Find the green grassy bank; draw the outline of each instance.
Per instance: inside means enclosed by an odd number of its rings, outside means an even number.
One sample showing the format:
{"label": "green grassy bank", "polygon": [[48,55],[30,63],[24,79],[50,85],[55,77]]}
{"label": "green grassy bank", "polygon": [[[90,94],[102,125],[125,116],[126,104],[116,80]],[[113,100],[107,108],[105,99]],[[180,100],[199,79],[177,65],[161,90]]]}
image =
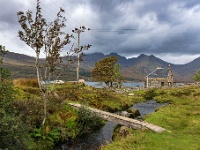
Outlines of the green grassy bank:
{"label": "green grassy bank", "polygon": [[152,123],[165,128],[171,132],[157,133],[146,130],[143,131],[139,130],[130,130],[128,136],[124,138],[119,136],[113,143],[102,147],[103,150],[116,150],[114,149],[123,150],[199,150],[200,148],[200,89],[198,86],[177,88],[167,89],[152,89],[143,93],[145,93],[144,97],[153,98],[160,102],[167,102],[170,104],[161,108],[155,112],[145,117],[145,121]]}
{"label": "green grassy bank", "polygon": [[60,85],[56,85],[54,91],[50,95],[47,108],[48,116],[45,126],[41,126],[43,106],[42,97],[40,91],[37,86],[37,80],[33,79],[19,79],[14,81],[14,102],[11,107],[13,112],[17,115],[26,127],[26,130],[31,140],[27,141],[29,149],[52,149],[57,144],[70,140],[72,140],[78,137],[82,134],[101,128],[104,122],[83,109],[81,113],[66,104],[69,102],[79,103],[110,112],[114,112],[118,110],[123,110],[135,103],[151,99],[154,99],[159,102],[166,102],[169,104],[159,109],[155,112],[145,117],[145,121],[152,123],[167,129],[171,132],[157,133],[146,130],[135,130],[129,129],[127,137],[122,137],[118,134],[113,143],[104,146],[100,149],[107,150],[123,149],[130,150],[166,150],[171,149],[176,150],[196,150],[200,149],[199,143],[200,139],[200,88],[197,86],[183,87],[168,89],[153,89],[141,91],[131,91],[131,95],[127,92],[121,92],[125,90],[117,91],[113,89],[97,89],[83,84],[67,83]]}

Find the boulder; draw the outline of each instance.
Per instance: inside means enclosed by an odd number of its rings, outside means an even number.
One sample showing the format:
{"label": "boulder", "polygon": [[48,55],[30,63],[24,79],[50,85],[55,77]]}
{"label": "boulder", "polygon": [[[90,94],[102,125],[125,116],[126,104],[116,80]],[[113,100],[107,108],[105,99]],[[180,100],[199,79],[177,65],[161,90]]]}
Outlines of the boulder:
{"label": "boulder", "polygon": [[128,96],[134,96],[134,93],[129,93]]}
{"label": "boulder", "polygon": [[127,112],[132,114],[133,116],[130,117],[133,118],[134,118],[141,115],[138,109],[132,107],[128,109]]}
{"label": "boulder", "polygon": [[122,111],[119,115],[126,117],[130,117],[131,113],[129,113],[126,111]]}
{"label": "boulder", "polygon": [[130,130],[128,129],[131,129],[125,126],[120,125],[118,124],[115,128],[113,132],[112,140],[114,141],[118,139],[119,139],[126,137],[129,133],[130,135]]}
{"label": "boulder", "polygon": [[54,83],[59,84],[64,84],[64,81],[62,80],[54,80]]}
{"label": "boulder", "polygon": [[81,84],[85,83],[85,80],[84,79],[80,79],[79,78],[78,83],[83,83]]}

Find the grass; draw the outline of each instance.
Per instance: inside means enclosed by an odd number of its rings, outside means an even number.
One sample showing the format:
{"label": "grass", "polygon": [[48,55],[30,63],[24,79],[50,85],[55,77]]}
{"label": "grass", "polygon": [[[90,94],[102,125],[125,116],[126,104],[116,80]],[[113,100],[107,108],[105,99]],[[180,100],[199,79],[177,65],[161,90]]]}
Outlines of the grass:
{"label": "grass", "polygon": [[182,87],[184,88],[162,89],[157,89],[155,97],[156,100],[162,102],[170,101],[171,104],[161,108],[157,111],[145,117],[145,121],[152,123],[165,128],[172,132],[165,132],[161,134],[146,130],[145,131],[137,130],[132,130],[131,134],[129,134],[126,138],[122,138],[113,142],[113,143],[102,147],[103,150],[112,150],[116,149],[121,150],[177,150],[196,150],[200,149],[200,106],[199,87]]}
{"label": "grass", "polygon": [[[128,96],[128,94],[119,94],[112,90],[104,89],[96,89],[90,86],[82,84],[78,84],[69,82],[64,84],[55,86],[55,90],[51,93],[49,93],[50,97],[49,97],[47,105],[47,109],[48,117],[46,121],[46,126],[50,127],[50,129],[58,129],[61,134],[61,142],[69,139],[73,139],[80,135],[84,130],[80,130],[80,123],[78,118],[77,111],[70,106],[66,103],[73,102],[79,103],[107,111],[114,112],[118,110],[122,110],[130,106],[135,102],[142,100],[142,98],[138,93],[138,96],[132,97]],[[39,89],[37,83],[37,79],[20,79],[14,80],[15,96],[15,102],[13,106],[22,118],[25,123],[31,128],[38,128],[41,124],[43,117],[43,103],[41,91]],[[90,121],[85,127],[86,127],[93,123]]]}
{"label": "grass", "polygon": [[[79,103],[104,110],[112,112],[125,109],[134,103],[144,101],[144,98],[152,98],[159,102],[170,102],[170,104],[164,107],[160,108],[155,112],[145,117],[145,121],[152,123],[165,128],[172,132],[165,132],[161,134],[146,130],[130,130],[128,137],[119,137],[111,144],[102,147],[103,150],[159,150],[196,150],[200,149],[200,98],[200,88],[196,86],[167,89],[157,89],[141,91],[134,91],[134,96],[128,96],[128,93],[116,93],[115,91],[106,89],[96,89],[87,85],[71,83],[66,83],[64,84],[55,86],[54,94],[59,96],[59,100],[53,97],[49,104],[50,112],[48,122],[53,125],[58,126],[56,125],[62,126],[63,133],[64,133],[73,138],[77,137],[78,131],[76,122],[76,113],[65,103],[70,102],[74,102]],[[39,108],[36,105],[41,97],[40,91],[39,90],[35,83],[38,82],[34,79],[29,79],[26,83],[26,79],[19,79],[14,81],[16,92],[16,96],[17,101],[20,101],[21,110],[28,115],[36,114],[40,114],[40,111],[32,112],[32,107]],[[35,102],[30,103],[32,99]],[[36,115],[31,117],[37,117]],[[33,119],[37,121],[37,118]],[[66,124],[68,127],[66,130]]]}
{"label": "grass", "polygon": [[16,79],[13,81],[15,89],[15,99],[18,100],[22,101],[31,100],[39,99],[41,98],[40,91],[38,87],[38,83],[36,78],[18,78],[20,79]]}
{"label": "grass", "polygon": [[[120,142],[115,142],[112,144],[108,145],[102,149],[113,150],[117,150],[115,149],[121,150],[125,150],[123,149],[130,150],[197,150],[200,148],[197,142],[199,142],[198,137],[194,137],[190,135],[191,136],[186,136],[182,134],[176,134],[166,133],[160,134],[149,131],[134,131],[133,133],[126,138],[125,139],[121,139]],[[196,139],[195,141],[193,140]]]}
{"label": "grass", "polygon": [[[98,89],[82,84],[78,84],[70,82],[64,84],[55,86],[55,89],[53,94],[59,96],[59,98],[66,102],[75,102],[79,103],[107,111],[114,112],[118,110],[122,110],[130,106],[134,103],[141,102],[139,101],[144,101],[143,97],[141,96],[141,92],[136,92],[134,97],[130,95],[129,97],[127,93],[117,93],[113,90],[104,89]],[[37,84],[37,79],[33,78],[27,79],[23,78],[14,80],[15,89],[17,90],[16,99],[20,100],[24,100],[37,99],[41,97],[40,91]]]}
{"label": "grass", "polygon": [[67,83],[62,85],[56,86],[55,91],[57,94],[67,101],[75,102],[79,103],[93,107],[103,110],[114,112],[118,110],[122,110],[130,106],[135,102],[137,102],[143,100],[141,97],[141,99],[137,98],[140,96],[133,97],[127,96],[127,94],[118,94],[114,91],[106,89],[97,89],[87,85],[70,83]]}

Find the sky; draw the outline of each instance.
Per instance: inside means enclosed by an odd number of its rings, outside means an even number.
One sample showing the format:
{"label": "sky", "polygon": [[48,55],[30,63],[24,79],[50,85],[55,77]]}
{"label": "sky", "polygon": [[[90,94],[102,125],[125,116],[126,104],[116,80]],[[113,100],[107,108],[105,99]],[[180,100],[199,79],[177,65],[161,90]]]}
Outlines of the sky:
{"label": "sky", "polygon": [[[81,46],[84,45],[91,44],[92,46],[87,53],[91,53],[98,52],[106,54],[113,52],[125,57],[130,58],[139,56],[140,54],[153,55],[160,58],[165,61],[175,64],[184,64],[189,62],[200,56],[200,0],[41,0],[42,13],[48,22],[54,21],[61,6],[66,12],[62,14],[67,18],[65,32],[71,34],[73,29],[83,26],[92,30],[86,30],[80,34],[80,40]],[[21,28],[18,22],[17,13],[19,11],[23,11],[25,12],[29,10],[35,13],[36,7],[36,0],[0,0],[0,44],[6,47],[9,51],[24,54],[31,56],[35,56],[35,51],[18,38],[18,32]],[[71,43],[62,50],[63,56],[71,48],[74,42],[74,48],[77,47],[77,33],[74,34],[75,39],[71,39]]]}

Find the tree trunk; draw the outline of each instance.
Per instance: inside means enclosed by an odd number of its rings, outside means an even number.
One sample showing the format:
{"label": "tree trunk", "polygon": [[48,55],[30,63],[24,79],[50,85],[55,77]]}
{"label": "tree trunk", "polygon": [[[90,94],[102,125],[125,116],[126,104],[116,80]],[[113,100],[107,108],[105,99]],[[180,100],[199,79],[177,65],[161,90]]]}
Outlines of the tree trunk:
{"label": "tree trunk", "polygon": [[44,107],[43,105],[44,109],[43,112],[44,110],[43,114],[44,112],[44,116],[42,124],[44,126],[47,116],[47,94],[46,96],[47,92],[46,92],[44,93],[43,94],[43,99]]}
{"label": "tree trunk", "polygon": [[[47,94],[46,96],[47,92],[47,91],[46,87],[44,90],[41,84],[41,81],[39,71],[39,53],[37,53],[36,56],[36,61],[35,68],[36,66],[37,77],[39,88],[43,95],[43,108],[44,110],[43,111],[44,115],[43,113],[44,117],[42,123],[42,125],[44,125],[47,117]],[[47,86],[45,85],[44,85],[45,87]],[[44,84],[46,84],[45,82]]]}
{"label": "tree trunk", "polygon": [[36,57],[36,64],[35,65],[36,69],[37,77],[39,88],[42,92],[41,81],[40,80],[39,67],[39,54],[37,54]]}

